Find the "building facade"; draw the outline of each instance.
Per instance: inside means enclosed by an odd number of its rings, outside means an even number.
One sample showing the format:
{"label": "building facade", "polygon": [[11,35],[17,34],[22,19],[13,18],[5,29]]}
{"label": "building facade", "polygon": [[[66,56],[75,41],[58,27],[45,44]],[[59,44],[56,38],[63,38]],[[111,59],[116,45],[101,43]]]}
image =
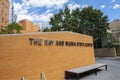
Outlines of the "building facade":
{"label": "building facade", "polygon": [[[114,21],[109,24],[109,27],[112,32],[112,37],[113,35],[114,40],[119,42],[120,40],[120,19],[119,21],[118,19]],[[120,43],[119,44],[120,46]]]}
{"label": "building facade", "polygon": [[22,20],[18,23],[23,26],[23,33],[26,32],[35,32],[39,31],[39,29],[37,25],[30,21],[26,19]]}
{"label": "building facade", "polygon": [[6,25],[7,26],[9,22],[9,15],[10,1],[8,0],[0,0],[0,29],[4,29]]}

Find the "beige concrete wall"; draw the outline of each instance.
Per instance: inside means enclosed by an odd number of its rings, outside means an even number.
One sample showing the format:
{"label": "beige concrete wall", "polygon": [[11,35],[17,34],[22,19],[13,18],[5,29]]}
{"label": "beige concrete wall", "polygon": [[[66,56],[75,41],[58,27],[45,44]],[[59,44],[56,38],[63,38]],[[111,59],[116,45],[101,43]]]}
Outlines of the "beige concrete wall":
{"label": "beige concrete wall", "polygon": [[[65,41],[72,42],[77,42],[88,43],[93,44],[93,38],[90,36],[83,35],[75,33],[69,32],[50,32],[48,33],[38,33],[24,34],[6,35],[0,35],[0,80],[20,80],[20,79],[23,75],[25,78],[25,80],[39,80],[40,78],[40,73],[43,72],[44,72],[47,78],[47,80],[63,80],[64,78],[64,71],[70,69],[88,65],[93,64],[95,63],[94,52],[93,46],[86,46],[88,45],[80,46],[66,46],[66,44],[65,44],[62,46],[57,46],[56,43],[58,41],[62,41],[67,42]],[[36,45],[35,46],[33,42],[31,46],[29,39],[31,38],[36,39],[42,39],[42,41],[41,46]],[[54,42],[53,45],[45,45],[45,40],[51,40]]]}
{"label": "beige concrete wall", "polygon": [[115,46],[116,50],[117,57],[118,56],[120,56],[120,46]]}
{"label": "beige concrete wall", "polygon": [[100,49],[95,49],[95,56],[98,57],[115,57],[116,55],[116,49],[114,48],[98,48]]}

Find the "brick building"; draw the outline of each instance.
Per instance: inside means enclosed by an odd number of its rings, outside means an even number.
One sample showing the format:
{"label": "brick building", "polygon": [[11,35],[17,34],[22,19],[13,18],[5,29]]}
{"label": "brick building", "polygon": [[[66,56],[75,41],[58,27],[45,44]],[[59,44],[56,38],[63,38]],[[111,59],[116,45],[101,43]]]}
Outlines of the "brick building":
{"label": "brick building", "polygon": [[26,32],[35,32],[39,31],[39,29],[37,25],[30,21],[26,19],[22,20],[18,23],[23,26],[23,31],[24,29],[23,33]]}
{"label": "brick building", "polygon": [[9,15],[10,1],[8,0],[0,0],[0,29],[4,29],[6,25],[7,26],[9,22]]}

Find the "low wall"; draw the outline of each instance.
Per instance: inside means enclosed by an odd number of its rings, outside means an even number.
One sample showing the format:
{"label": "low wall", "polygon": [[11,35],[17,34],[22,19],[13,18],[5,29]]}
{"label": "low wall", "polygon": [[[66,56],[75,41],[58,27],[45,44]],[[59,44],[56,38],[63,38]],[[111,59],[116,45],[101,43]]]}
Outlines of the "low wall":
{"label": "low wall", "polygon": [[95,49],[95,56],[98,57],[115,57],[116,55],[116,49],[114,48],[98,48],[100,49]]}
{"label": "low wall", "polygon": [[25,80],[40,80],[40,73],[43,72],[45,73],[47,80],[64,80],[64,74],[65,70],[68,70],[74,68],[90,65],[95,63],[94,53],[93,42],[93,38],[90,36],[80,34],[69,32],[48,32],[46,33],[36,33],[22,34],[4,35],[0,35],[0,80],[20,80],[20,79],[23,75],[25,78]]}
{"label": "low wall", "polygon": [[117,56],[120,56],[120,46],[116,47],[116,52]]}

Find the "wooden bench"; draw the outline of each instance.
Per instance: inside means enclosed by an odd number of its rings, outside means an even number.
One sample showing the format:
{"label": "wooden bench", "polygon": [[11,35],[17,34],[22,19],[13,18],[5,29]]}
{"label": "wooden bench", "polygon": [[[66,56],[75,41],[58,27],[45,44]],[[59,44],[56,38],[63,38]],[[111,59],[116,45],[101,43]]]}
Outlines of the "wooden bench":
{"label": "wooden bench", "polygon": [[104,64],[96,63],[91,65],[78,68],[76,68],[68,70],[65,71],[65,76],[67,76],[67,74],[72,73],[77,75],[77,79],[79,80],[79,74],[93,70],[95,71],[95,75],[97,75],[97,69],[101,67],[105,67],[105,70],[107,70],[107,64]]}

